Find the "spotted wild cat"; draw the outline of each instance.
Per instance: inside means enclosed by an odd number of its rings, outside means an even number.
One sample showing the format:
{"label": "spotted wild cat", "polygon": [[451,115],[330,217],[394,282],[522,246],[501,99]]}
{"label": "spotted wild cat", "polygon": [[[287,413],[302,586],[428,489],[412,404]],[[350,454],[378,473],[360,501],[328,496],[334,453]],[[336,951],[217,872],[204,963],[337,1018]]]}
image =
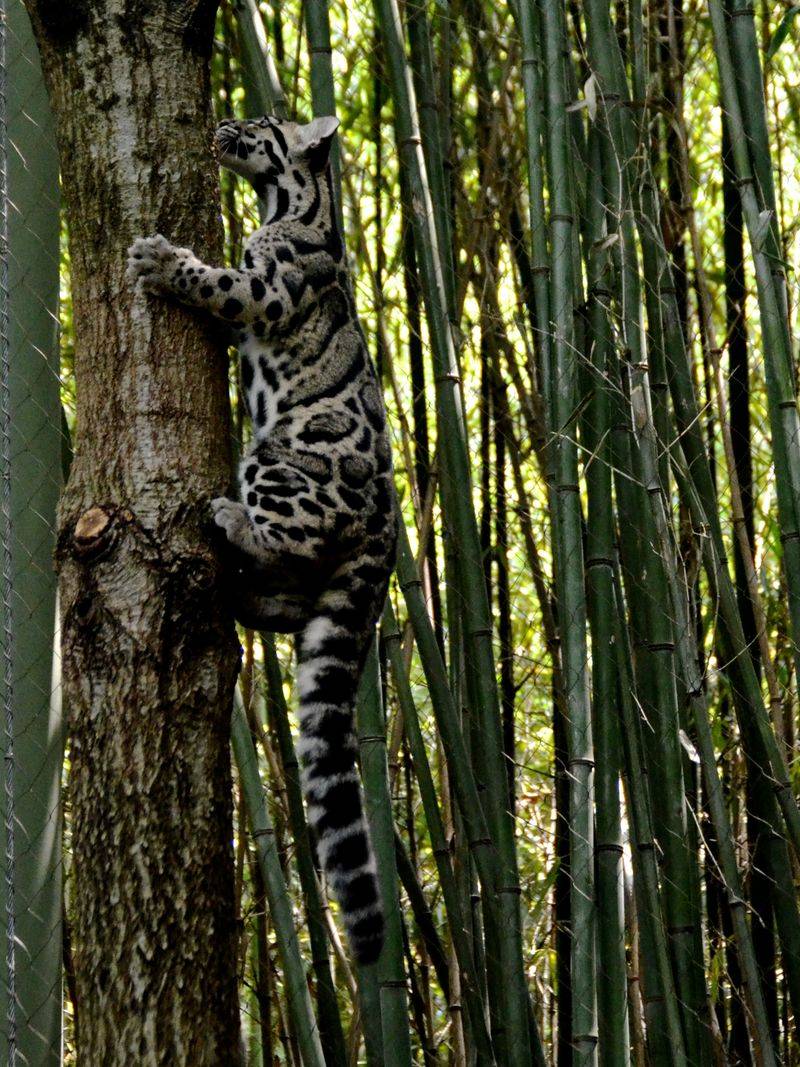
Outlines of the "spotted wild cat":
{"label": "spotted wild cat", "polygon": [[250,181],[265,207],[264,223],[246,242],[242,269],[212,267],[160,235],[136,239],[129,250],[129,278],[149,292],[172,297],[230,323],[238,339],[243,391],[252,422],[252,443],[239,468],[240,499],[216,498],[212,503],[215,524],[223,531],[237,563],[233,570],[235,612],[242,624],[267,631],[297,634],[300,739],[298,747],[305,800],[324,869],[341,910],[354,953],[361,962],[375,961],[383,943],[383,914],[356,767],[357,746],[353,721],[357,685],[383,603],[395,557],[396,525],[390,448],[380,390],[358,319],[333,201],[329,154],[338,121],[320,117],[305,125],[265,117],[259,121],[223,121],[215,135],[221,163]]}

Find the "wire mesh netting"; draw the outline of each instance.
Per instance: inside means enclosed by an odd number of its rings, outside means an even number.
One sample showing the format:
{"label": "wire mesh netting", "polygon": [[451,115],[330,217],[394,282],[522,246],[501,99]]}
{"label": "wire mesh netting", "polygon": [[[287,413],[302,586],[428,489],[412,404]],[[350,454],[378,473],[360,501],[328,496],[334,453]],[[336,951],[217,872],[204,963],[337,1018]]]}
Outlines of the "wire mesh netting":
{"label": "wire mesh netting", "polygon": [[4,595],[2,599],[5,669],[1,696],[5,715],[3,817],[6,862],[3,890],[7,953],[0,1024],[9,1050],[8,1063],[44,1064],[61,1062],[62,956],[61,927],[62,862],[60,797],[63,749],[60,693],[55,655],[56,589],[53,561],[56,507],[61,484],[62,435],[58,335],[59,254],[60,228],[57,155],[52,121],[36,48],[22,3],[12,0],[3,11],[4,54],[2,74],[5,90],[0,106],[5,167],[3,268],[4,272],[4,411],[9,431],[3,438]]}

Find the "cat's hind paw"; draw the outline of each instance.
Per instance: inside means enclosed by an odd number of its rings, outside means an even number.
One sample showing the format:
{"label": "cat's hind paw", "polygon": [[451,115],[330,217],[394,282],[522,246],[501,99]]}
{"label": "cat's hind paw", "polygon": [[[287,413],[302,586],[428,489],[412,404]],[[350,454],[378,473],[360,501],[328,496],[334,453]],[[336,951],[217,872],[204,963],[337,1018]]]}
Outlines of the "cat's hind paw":
{"label": "cat's hind paw", "polygon": [[215,525],[223,531],[229,543],[243,550],[252,550],[253,537],[251,524],[246,507],[241,503],[225,497],[217,497],[210,502]]}

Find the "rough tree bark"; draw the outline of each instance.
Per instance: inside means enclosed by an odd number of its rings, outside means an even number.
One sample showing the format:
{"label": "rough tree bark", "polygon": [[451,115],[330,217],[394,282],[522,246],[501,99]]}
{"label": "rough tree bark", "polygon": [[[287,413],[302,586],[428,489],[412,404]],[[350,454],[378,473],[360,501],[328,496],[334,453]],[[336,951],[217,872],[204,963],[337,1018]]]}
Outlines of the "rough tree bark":
{"label": "rough tree bark", "polygon": [[80,1021],[79,1062],[92,1067],[128,1064],[217,1065],[238,1063],[231,829],[229,726],[238,651],[232,621],[225,613],[219,569],[207,536],[207,500],[228,488],[230,445],[225,344],[209,322],[157,299],[133,296],[124,280],[126,249],[133,237],[158,231],[212,261],[220,259],[221,243],[211,125],[208,67],[217,0],[28,0],[57,127],[64,197],[69,221],[76,345],[77,423],[74,464],[61,504],[57,555],[62,609],[63,681],[69,715],[76,964]]}

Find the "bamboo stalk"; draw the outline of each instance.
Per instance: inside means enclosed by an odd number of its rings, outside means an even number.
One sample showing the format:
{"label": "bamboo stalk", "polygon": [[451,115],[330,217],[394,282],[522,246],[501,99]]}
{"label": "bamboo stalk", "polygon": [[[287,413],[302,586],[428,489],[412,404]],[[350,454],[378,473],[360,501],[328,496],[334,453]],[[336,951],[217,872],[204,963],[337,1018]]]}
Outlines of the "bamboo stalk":
{"label": "bamboo stalk", "polygon": [[[445,136],[435,80],[431,31],[424,0],[412,0],[406,9],[410,54],[419,113],[420,134],[430,188],[432,203],[440,208],[448,203],[442,151]],[[453,236],[449,210],[437,210],[434,216],[451,328],[457,331],[455,281],[455,273],[453,261]]]}
{"label": "bamboo stalk", "polygon": [[258,1011],[258,1034],[253,1033],[253,1044],[257,1044],[261,1067],[268,1067],[273,1058],[271,1015],[271,966],[267,933],[266,893],[261,869],[251,849],[248,849],[248,859],[251,870],[251,879],[253,887],[253,901],[256,912],[256,928],[253,940],[252,963],[254,973],[254,998]]}
{"label": "bamboo stalk", "polygon": [[[310,59],[310,83],[314,116],[335,116],[337,112],[334,86],[328,0],[304,0],[303,7]],[[341,187],[341,163],[338,138],[334,138],[330,154],[334,191],[335,208],[340,231],[344,233]]]}
{"label": "bamboo stalk", "polygon": [[372,641],[359,688],[356,717],[366,812],[376,859],[385,923],[385,937],[383,949],[376,965],[380,994],[384,1060],[387,1065],[402,1067],[412,1064],[400,913],[391,802],[388,785],[388,770],[386,762],[386,737],[381,696],[380,673],[376,641]]}
{"label": "bamboo stalk", "polygon": [[546,213],[544,207],[544,175],[542,163],[542,96],[540,72],[541,59],[537,42],[538,32],[538,5],[532,2],[521,2],[517,15],[522,41],[522,78],[525,103],[526,153],[529,193],[529,219],[532,260],[531,267],[537,331],[536,340],[539,350],[539,366],[544,396],[549,395],[550,355],[550,290],[549,283],[550,263],[547,248]]}
{"label": "bamboo stalk", "polygon": [[614,652],[614,530],[612,496],[611,411],[607,362],[612,341],[606,311],[610,264],[605,244],[605,209],[600,134],[594,123],[589,133],[586,215],[588,306],[587,364],[585,393],[589,398],[582,424],[582,440],[589,458],[584,467],[588,499],[586,531],[586,579],[592,642],[592,698],[596,762],[596,833],[598,964],[601,979],[598,983],[599,1049],[601,1065],[627,1067],[629,1060],[624,914],[624,874],[620,803],[619,798],[620,742],[617,712],[617,682]]}
{"label": "bamboo stalk", "polygon": [[710,291],[704,267],[700,236],[691,195],[686,125],[684,120],[682,90],[678,89],[673,122],[677,135],[675,139],[678,159],[675,161],[691,242],[698,297],[700,325],[705,339],[704,346],[712,363],[719,425],[725,455],[731,500],[731,514],[740,564],[743,570],[755,626],[760,658],[769,691],[773,725],[779,738],[783,729],[780,721],[781,701],[776,673],[768,643],[765,611],[755,570],[747,528],[726,398],[726,391],[721,364],[721,351],[716,340]]}
{"label": "bamboo stalk", "polygon": [[633,661],[625,618],[625,608],[618,566],[614,568],[614,623],[616,662],[619,678],[619,703],[627,788],[627,803],[631,824],[630,834],[638,917],[642,938],[646,938],[648,963],[654,963],[650,981],[652,996],[645,987],[644,994],[649,1054],[654,1063],[684,1065],[688,1064],[678,1002],[661,914],[655,846],[652,825],[650,792],[639,717],[634,709],[635,687],[630,668]]}
{"label": "bamboo stalk", "polygon": [[[424,952],[427,970],[428,962],[432,963],[445,998],[449,1001],[449,974],[444,947],[439,935],[433,914],[424,893],[418,877],[415,855],[409,853],[396,826],[394,837],[396,864],[399,882],[407,897],[419,933],[422,939],[421,948]],[[406,797],[406,803],[409,810],[413,809],[413,798],[411,794],[410,760],[406,760],[405,768],[409,790]],[[408,818],[406,825],[409,837],[417,841],[412,818]],[[408,750],[404,749],[404,755],[408,756]]]}
{"label": "bamboo stalk", "polygon": [[[756,963],[752,940],[746,920],[745,902],[735,854],[734,841],[716,765],[716,758],[701,673],[696,659],[687,601],[679,585],[678,577],[680,568],[673,552],[669,527],[660,497],[653,496],[656,533],[665,573],[669,580],[669,590],[677,638],[678,657],[697,735],[703,772],[716,834],[722,874],[725,882],[741,962],[744,993],[750,1010],[750,1027],[759,1062],[767,1065],[776,1063]],[[657,475],[652,469],[648,472],[650,480]]]}
{"label": "bamboo stalk", "polygon": [[295,857],[306,909],[306,918],[311,950],[312,965],[315,973],[320,1036],[327,1067],[346,1064],[346,1051],[329,956],[325,906],[319,888],[302,797],[298,762],[294,748],[283,690],[283,681],[272,635],[262,635],[262,643],[266,690],[266,706],[269,723],[276,738],[286,792],[288,820],[295,851]]}
{"label": "bamboo stalk", "polygon": [[268,46],[262,18],[255,0],[231,0],[236,13],[240,39],[241,58],[248,82],[254,97],[258,110],[282,118],[288,118],[288,106],[272,56]]}
{"label": "bamboo stalk", "polygon": [[[705,552],[709,566],[722,565],[711,580],[713,589],[721,588],[719,605],[723,624],[723,644],[727,645],[726,658],[734,680],[734,693],[744,744],[751,748],[757,764],[769,763],[773,773],[773,787],[791,824],[797,808],[786,785],[787,781],[778,748],[772,733],[734,602],[729,574],[725,564],[721,530],[715,504],[715,494],[703,443],[699,433],[698,415],[683,338],[675,303],[675,293],[660,243],[653,235],[657,232],[657,209],[653,208],[654,187],[650,179],[643,186],[643,193],[651,198],[649,210],[646,201],[640,235],[645,256],[645,272],[651,286],[657,287],[662,297],[665,347],[671,358],[670,386],[679,427],[681,445],[687,457],[692,476],[701,493],[714,542],[715,552]],[[788,957],[791,975],[796,941],[796,909],[789,903],[791,895],[786,897],[788,908],[781,909],[781,940]],[[626,159],[630,158],[627,147],[633,144],[629,113],[622,108],[622,129],[618,134],[620,149]],[[776,841],[774,858],[774,876],[786,885],[786,862]],[[625,98],[624,81],[617,80],[611,84],[621,99]],[[772,826],[780,832],[776,822]]]}
{"label": "bamboo stalk", "polygon": [[[753,55],[751,31],[737,10],[734,55],[730,46],[724,10],[720,0],[708,0],[722,97],[727,116],[736,173],[753,258],[764,339],[764,356],[779,515],[794,643],[795,670],[800,675],[800,494],[800,427],[794,387],[793,363],[781,271],[776,269],[781,262],[768,150],[759,114],[763,111],[763,92],[757,53]],[[796,850],[800,847],[800,815],[795,804],[781,803]],[[748,80],[741,95],[737,87],[737,66],[741,77]],[[754,152],[748,151],[748,134],[758,138]],[[773,775],[781,768],[773,766]]]}
{"label": "bamboo stalk", "polygon": [[376,8],[382,31],[395,109],[399,154],[409,180],[415,238],[437,379],[437,408],[442,457],[442,478],[444,513],[458,540],[458,582],[463,601],[465,653],[469,698],[479,717],[486,754],[488,817],[501,859],[501,880],[497,905],[501,920],[497,927],[498,943],[492,947],[500,959],[511,1067],[529,1067],[531,1039],[538,1058],[543,1058],[537,1037],[529,1037],[528,1000],[523,961],[518,877],[513,826],[503,805],[506,782],[492,643],[492,628],[484,583],[481,576],[480,547],[470,488],[470,467],[459,387],[460,379],[447,312],[447,300],[432,204],[421,147],[414,92],[404,51],[400,18],[396,0],[377,0]]}
{"label": "bamboo stalk", "polygon": [[573,301],[573,240],[574,208],[569,187],[570,161],[563,65],[564,44],[559,5],[549,0],[542,2],[544,59],[548,72],[546,99],[551,247],[551,393],[545,400],[551,407],[553,490],[552,494],[555,573],[561,619],[562,663],[567,708],[570,790],[570,831],[572,1043],[577,1064],[596,1064],[598,1036],[595,951],[593,783],[594,757],[587,672],[586,613],[577,454],[572,421],[578,395],[574,356]]}
{"label": "bamboo stalk", "polygon": [[[792,890],[789,859],[782,837],[776,833],[770,851],[773,878],[782,897],[781,906],[775,909],[782,946],[790,996],[796,1011],[800,995],[798,984],[798,952],[800,941],[796,895]],[[703,538],[702,543],[705,567],[716,603],[734,625],[739,624],[737,644],[739,658],[744,654],[744,638],[738,618],[734,611],[735,597],[728,569],[719,558],[712,538]],[[692,483],[686,464],[680,457],[673,455],[674,470],[680,478],[684,495],[698,529],[707,529],[708,522],[696,489]],[[754,713],[742,721],[743,740],[758,751],[753,742],[758,720]],[[773,827],[777,824],[777,812],[772,812],[768,823]],[[773,795],[777,796],[776,782],[772,781]]]}
{"label": "bamboo stalk", "polygon": [[471,949],[465,933],[466,924],[450,862],[447,841],[417,713],[400,648],[400,634],[391,604],[388,600],[383,615],[382,632],[388,654],[406,733],[414,762],[414,769],[425,812],[425,816],[448,918],[453,944],[461,975],[461,991],[466,1003],[479,1062],[489,1064],[495,1061],[485,1021],[485,1012],[476,978],[476,968]]}
{"label": "bamboo stalk", "polygon": [[272,826],[265,803],[258,768],[258,760],[241,698],[237,689],[232,724],[232,742],[257,857],[263,875],[282,964],[288,1005],[305,1067],[325,1067],[325,1061],[308,990],[304,966],[293,921],[291,902],[281,868]]}

